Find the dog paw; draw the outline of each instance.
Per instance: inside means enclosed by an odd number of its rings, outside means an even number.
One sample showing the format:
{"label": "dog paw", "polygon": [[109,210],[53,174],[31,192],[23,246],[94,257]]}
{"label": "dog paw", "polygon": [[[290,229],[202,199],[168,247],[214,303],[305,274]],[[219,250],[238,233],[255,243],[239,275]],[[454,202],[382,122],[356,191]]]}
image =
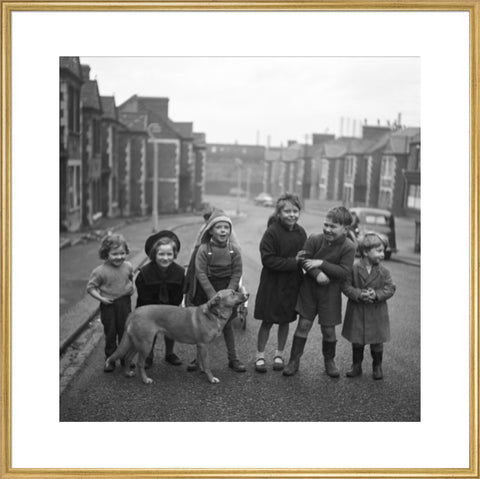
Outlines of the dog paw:
{"label": "dog paw", "polygon": [[125,376],[129,378],[134,377],[135,375],[134,371],[128,370],[130,371],[125,372]]}
{"label": "dog paw", "polygon": [[220,383],[220,380],[218,378],[214,377],[212,377],[210,381],[213,385],[214,384]]}
{"label": "dog paw", "polygon": [[143,381],[145,385],[146,384],[151,384],[153,383],[153,379],[149,378],[147,378]]}

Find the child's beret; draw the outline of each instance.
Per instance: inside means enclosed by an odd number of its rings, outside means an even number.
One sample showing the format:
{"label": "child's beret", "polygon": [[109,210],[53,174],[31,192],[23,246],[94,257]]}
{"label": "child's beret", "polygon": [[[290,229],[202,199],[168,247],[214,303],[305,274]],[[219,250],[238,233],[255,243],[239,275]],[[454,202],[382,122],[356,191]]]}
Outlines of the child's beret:
{"label": "child's beret", "polygon": [[162,231],[155,233],[149,237],[147,239],[145,243],[145,253],[149,256],[152,248],[155,244],[160,238],[166,237],[173,240],[177,248],[177,252],[179,252],[181,245],[178,237],[173,231],[167,230],[162,230]]}

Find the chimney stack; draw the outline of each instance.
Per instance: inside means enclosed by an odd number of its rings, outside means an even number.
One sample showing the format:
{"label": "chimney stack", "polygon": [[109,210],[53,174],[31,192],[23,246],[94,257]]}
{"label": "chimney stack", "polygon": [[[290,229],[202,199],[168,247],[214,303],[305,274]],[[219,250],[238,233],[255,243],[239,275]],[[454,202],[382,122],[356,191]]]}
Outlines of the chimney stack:
{"label": "chimney stack", "polygon": [[90,80],[90,70],[91,70],[89,65],[85,65],[83,64],[81,65],[82,75],[82,79],[86,81]]}

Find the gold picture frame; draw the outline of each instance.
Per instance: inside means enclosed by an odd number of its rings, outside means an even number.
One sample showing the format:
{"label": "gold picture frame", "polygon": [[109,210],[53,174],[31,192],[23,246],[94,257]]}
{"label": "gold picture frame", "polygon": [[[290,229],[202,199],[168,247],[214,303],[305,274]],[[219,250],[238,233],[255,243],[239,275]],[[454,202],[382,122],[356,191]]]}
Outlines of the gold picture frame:
{"label": "gold picture frame", "polygon": [[[2,2],[2,146],[1,197],[2,207],[1,230],[2,251],[1,262],[1,436],[0,477],[5,478],[41,478],[45,477],[68,478],[231,478],[301,478],[331,477],[342,478],[365,477],[395,478],[416,477],[443,477],[474,478],[479,476],[479,313],[478,307],[479,279],[479,174],[480,87],[479,80],[480,40],[480,3],[476,0],[429,1],[421,0],[391,1],[333,1],[280,1],[247,1],[122,1],[112,2],[90,1],[42,1],[36,2],[8,1]],[[11,179],[12,143],[12,12],[53,12],[165,11],[189,11],[193,12],[210,11],[276,11],[403,12],[407,11],[420,12],[467,12],[469,16],[469,138],[470,142],[469,159],[469,259],[469,399],[469,425],[468,430],[469,452],[469,466],[465,468],[364,468],[246,469],[223,468],[205,469],[149,469],[35,468],[29,469],[12,467],[12,368],[11,360],[12,316],[11,300],[12,288],[11,279],[12,271],[11,256],[12,218],[11,211],[12,183]]]}

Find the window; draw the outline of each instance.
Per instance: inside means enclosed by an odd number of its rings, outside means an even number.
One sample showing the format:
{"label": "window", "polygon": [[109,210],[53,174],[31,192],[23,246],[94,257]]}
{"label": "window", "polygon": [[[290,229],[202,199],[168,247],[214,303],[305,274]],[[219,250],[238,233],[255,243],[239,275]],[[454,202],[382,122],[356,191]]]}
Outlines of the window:
{"label": "window", "polygon": [[410,185],[409,187],[407,201],[407,207],[409,208],[416,209],[420,210],[420,204],[421,198],[420,185]]}
{"label": "window", "polygon": [[355,157],[346,157],[345,168],[345,181],[349,183],[353,182],[355,163]]}
{"label": "window", "polygon": [[349,205],[350,204],[353,202],[353,188],[350,186],[345,186],[344,189],[344,195],[343,193],[344,198],[343,199],[345,204]]}
{"label": "window", "polygon": [[380,208],[389,209],[392,207],[392,194],[390,190],[382,190],[381,188],[379,198],[379,206]]}
{"label": "window", "polygon": [[381,176],[384,178],[393,179],[394,175],[395,167],[395,157],[385,157],[382,159]]}
{"label": "window", "polygon": [[322,160],[321,163],[320,182],[321,185],[326,185],[328,181],[328,172],[329,164],[327,160]]}
{"label": "window", "polygon": [[386,225],[388,224],[388,220],[385,216],[373,215],[366,215],[365,219],[365,223],[367,224],[374,225]]}
{"label": "window", "polygon": [[79,164],[75,165],[69,165],[67,175],[67,205],[69,210],[72,210],[80,208],[81,190],[81,168]]}
{"label": "window", "polygon": [[68,88],[68,125],[69,131],[78,133],[80,129],[80,118],[79,95],[79,90],[74,89],[71,85]]}
{"label": "window", "polygon": [[420,145],[415,145],[414,156],[415,154],[415,159],[414,170],[419,171],[421,170],[421,160]]}
{"label": "window", "polygon": [[94,120],[93,118],[93,153],[96,154],[100,153],[101,145],[100,141],[101,137],[101,129],[100,120],[95,118]]}

